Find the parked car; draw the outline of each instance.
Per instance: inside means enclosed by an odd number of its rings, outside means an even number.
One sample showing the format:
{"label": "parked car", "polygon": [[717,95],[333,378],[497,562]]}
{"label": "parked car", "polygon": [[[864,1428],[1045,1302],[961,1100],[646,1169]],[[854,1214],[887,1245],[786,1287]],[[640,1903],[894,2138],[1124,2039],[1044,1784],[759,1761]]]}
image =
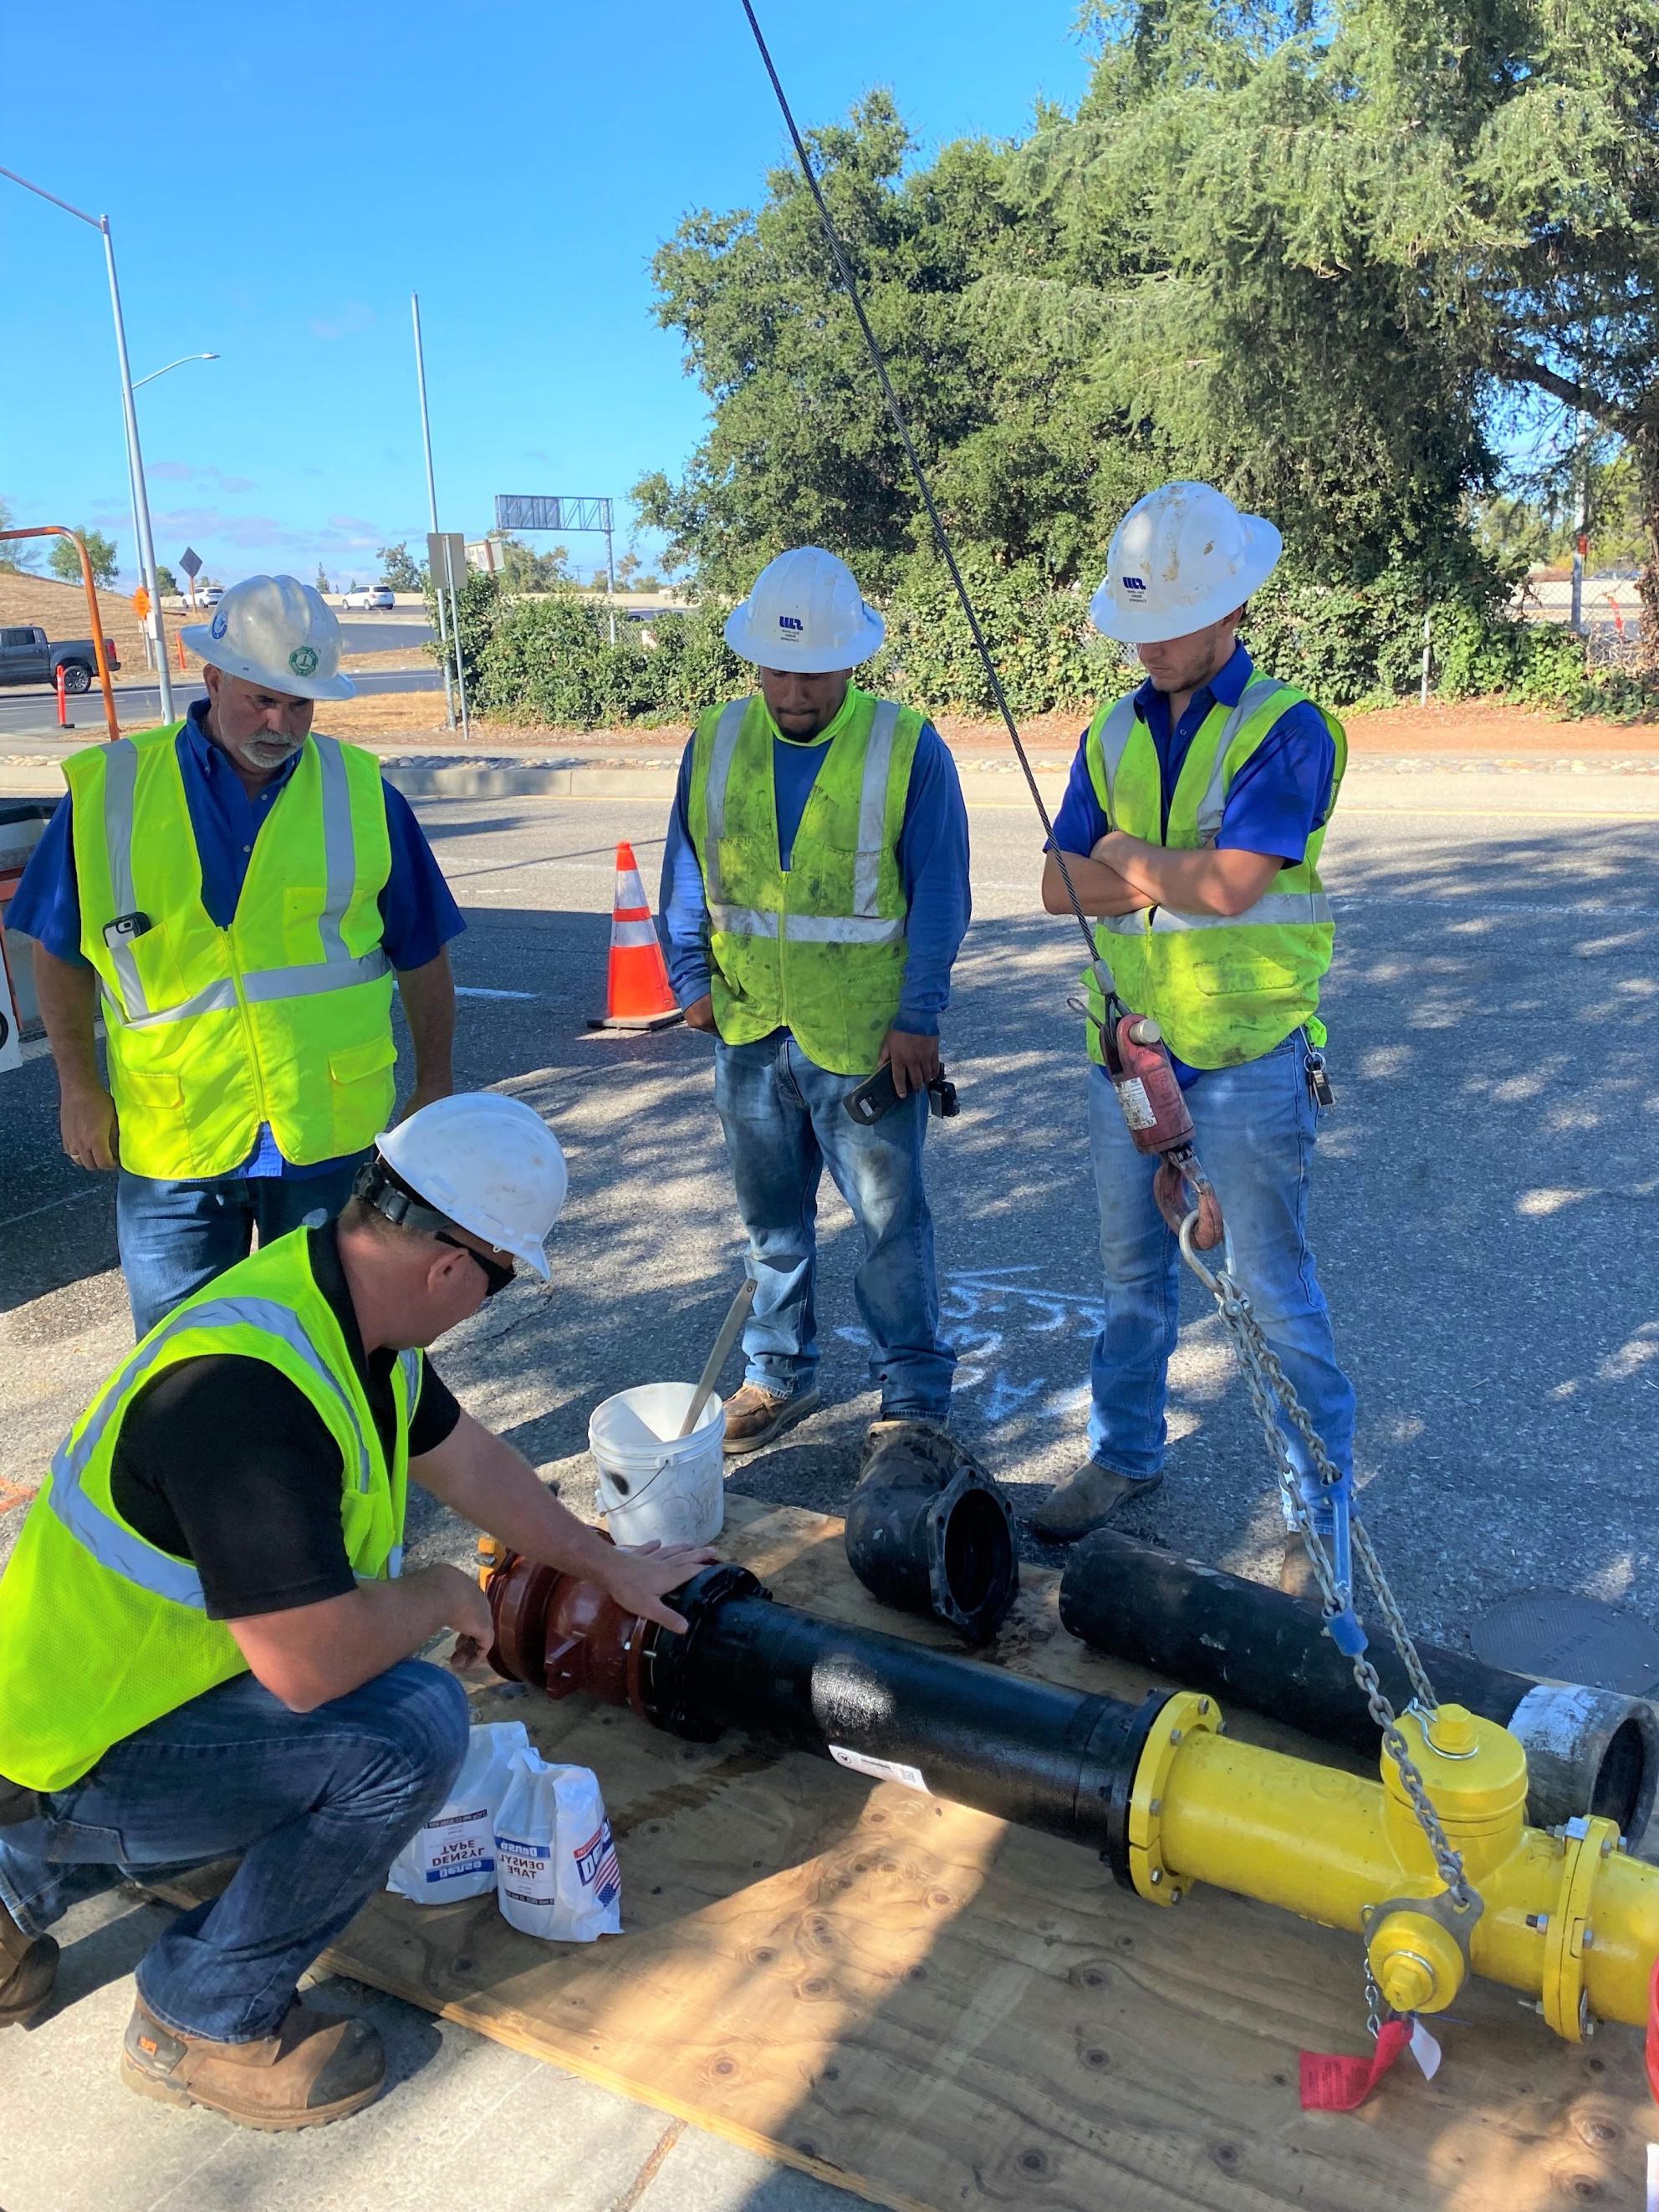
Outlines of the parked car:
{"label": "parked car", "polygon": [[224,587],[216,584],[205,586],[201,594],[202,604],[209,607],[216,607],[223,597]]}
{"label": "parked car", "polygon": [[395,611],[395,595],[389,587],[380,586],[364,588],[346,596],[344,604],[349,608],[359,608],[368,611]]}
{"label": "parked car", "polygon": [[[71,694],[85,693],[90,687],[96,674],[96,652],[90,639],[52,645],[45,630],[37,625],[0,626],[0,684],[56,684],[58,668],[63,668],[65,690]],[[106,637],[103,641],[107,664],[112,672],[120,667],[113,641]]]}

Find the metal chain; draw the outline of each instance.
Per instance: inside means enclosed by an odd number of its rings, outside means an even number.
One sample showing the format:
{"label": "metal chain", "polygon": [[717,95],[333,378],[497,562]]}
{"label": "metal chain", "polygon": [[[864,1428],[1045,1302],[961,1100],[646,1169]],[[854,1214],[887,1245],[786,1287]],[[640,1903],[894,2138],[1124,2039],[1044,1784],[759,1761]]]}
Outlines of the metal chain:
{"label": "metal chain", "polygon": [[[1189,1234],[1194,1215],[1182,1237],[1182,1252],[1216,1299],[1219,1316],[1237,1352],[1275,1471],[1285,1515],[1303,1540],[1328,1615],[1340,1611],[1342,1602],[1323,1541],[1316,1530],[1277,1414],[1280,1405],[1300,1437],[1323,1485],[1341,1478],[1255,1317],[1248,1296],[1224,1267],[1212,1271],[1190,1250]],[[1460,1855],[1446,1836],[1374,1666],[1362,1653],[1353,1662],[1353,1674],[1432,1853],[1440,1879],[1458,1910],[1467,1910],[1475,1899]],[[1370,1540],[1356,1518],[1352,1523],[1352,1543],[1427,1723],[1438,1709],[1431,1684]]]}

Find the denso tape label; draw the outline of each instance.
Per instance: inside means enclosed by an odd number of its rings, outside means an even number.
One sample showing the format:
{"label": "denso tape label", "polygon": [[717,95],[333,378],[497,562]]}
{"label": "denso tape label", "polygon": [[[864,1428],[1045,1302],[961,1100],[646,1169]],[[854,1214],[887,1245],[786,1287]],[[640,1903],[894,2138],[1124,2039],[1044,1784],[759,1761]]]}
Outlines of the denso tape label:
{"label": "denso tape label", "polygon": [[920,1770],[911,1765],[866,1754],[850,1748],[832,1744],[828,1747],[831,1759],[847,1768],[878,1780],[889,1780],[925,1795],[931,1795]]}
{"label": "denso tape label", "polygon": [[419,1847],[422,1874],[428,1883],[439,1883],[459,1876],[493,1871],[495,1864],[490,1812],[488,1805],[439,1817],[421,1831]]}
{"label": "denso tape label", "polygon": [[1116,1095],[1128,1126],[1133,1129],[1148,1128],[1155,1125],[1157,1117],[1152,1109],[1144,1084],[1139,1078],[1126,1078],[1115,1083]]}

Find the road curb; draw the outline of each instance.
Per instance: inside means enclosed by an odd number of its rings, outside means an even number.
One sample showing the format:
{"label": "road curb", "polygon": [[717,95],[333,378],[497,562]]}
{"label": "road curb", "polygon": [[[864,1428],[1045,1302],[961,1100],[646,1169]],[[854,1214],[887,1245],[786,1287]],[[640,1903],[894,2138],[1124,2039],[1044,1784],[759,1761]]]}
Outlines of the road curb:
{"label": "road curb", "polygon": [[[1604,768],[1577,760],[1542,765],[1510,761],[1446,762],[1416,758],[1352,765],[1345,781],[1342,810],[1460,815],[1527,813],[1651,818],[1659,816],[1659,774],[1646,767]],[[500,755],[464,761],[440,755],[391,756],[381,758],[386,779],[410,799],[487,800],[501,799],[647,799],[665,806],[672,799],[679,763],[675,757],[640,763],[592,763],[556,757],[546,762]],[[1022,778],[1012,761],[957,759],[958,773],[970,804],[1029,805]],[[0,754],[0,797],[57,798],[64,789],[58,759],[37,757],[11,763]],[[1070,761],[1039,760],[1033,765],[1050,805],[1058,805]]]}

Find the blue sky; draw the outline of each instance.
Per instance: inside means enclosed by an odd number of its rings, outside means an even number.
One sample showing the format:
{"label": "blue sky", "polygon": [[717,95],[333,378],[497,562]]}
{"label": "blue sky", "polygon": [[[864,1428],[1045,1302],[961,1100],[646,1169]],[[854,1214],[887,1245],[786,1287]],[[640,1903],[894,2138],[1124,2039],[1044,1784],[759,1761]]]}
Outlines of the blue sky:
{"label": "blue sky", "polygon": [[[411,288],[421,295],[441,520],[473,536],[490,526],[497,491],[623,494],[649,467],[676,469],[699,439],[704,411],[674,337],[653,323],[649,258],[688,210],[751,204],[787,143],[737,0],[620,11],[550,0],[324,7],[308,0],[184,11],[39,1],[0,10],[0,162],[112,223],[135,376],[204,349],[222,358],[179,368],[137,394],[159,559],[170,564],[190,540],[221,580],[264,567],[370,580],[377,545],[428,528],[408,310]],[[0,492],[20,521],[92,522],[117,538],[125,576],[136,568],[111,321],[98,234],[0,179]],[[757,9],[802,126],[838,118],[872,84],[890,86],[925,152],[956,136],[1020,131],[1037,95],[1073,104],[1087,77],[1068,0],[842,0],[831,9],[767,0]],[[568,541],[575,559],[603,556],[598,538]]]}

